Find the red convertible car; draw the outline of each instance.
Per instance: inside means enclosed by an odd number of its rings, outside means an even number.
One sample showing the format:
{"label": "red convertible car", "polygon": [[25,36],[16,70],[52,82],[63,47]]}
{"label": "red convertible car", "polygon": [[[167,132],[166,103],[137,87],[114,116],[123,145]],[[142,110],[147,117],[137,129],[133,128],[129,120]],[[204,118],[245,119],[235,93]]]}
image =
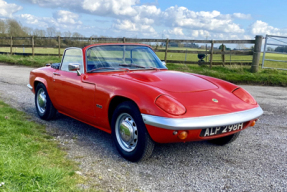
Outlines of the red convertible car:
{"label": "red convertible car", "polygon": [[57,111],[102,130],[111,133],[117,149],[124,158],[131,161],[137,161],[148,158],[152,153],[155,143],[187,142],[192,141],[208,140],[214,144],[223,145],[234,141],[242,130],[255,125],[258,117],[262,115],[263,111],[251,95],[241,87],[222,80],[202,75],[173,71],[169,71],[164,64],[149,46],[140,44],[128,44],[96,44],[87,46],[83,48],[69,48],[65,50],[61,63],[48,65],[31,71],[28,87],[35,93],[35,105],[39,117],[46,120],[52,119]]}

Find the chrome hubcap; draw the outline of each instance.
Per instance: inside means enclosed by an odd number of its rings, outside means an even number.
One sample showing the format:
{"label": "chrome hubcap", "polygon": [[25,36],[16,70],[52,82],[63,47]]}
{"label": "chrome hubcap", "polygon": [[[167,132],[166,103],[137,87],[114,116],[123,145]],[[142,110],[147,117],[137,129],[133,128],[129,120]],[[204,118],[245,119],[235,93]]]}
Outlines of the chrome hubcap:
{"label": "chrome hubcap", "polygon": [[127,113],[123,113],[118,116],[115,127],[115,131],[117,140],[122,149],[128,152],[130,152],[134,150],[137,144],[138,140],[138,132],[136,124],[132,117],[128,114]]}
{"label": "chrome hubcap", "polygon": [[46,94],[43,88],[40,88],[37,93],[37,105],[38,109],[42,114],[45,113],[46,109],[46,105],[47,101],[46,98]]}

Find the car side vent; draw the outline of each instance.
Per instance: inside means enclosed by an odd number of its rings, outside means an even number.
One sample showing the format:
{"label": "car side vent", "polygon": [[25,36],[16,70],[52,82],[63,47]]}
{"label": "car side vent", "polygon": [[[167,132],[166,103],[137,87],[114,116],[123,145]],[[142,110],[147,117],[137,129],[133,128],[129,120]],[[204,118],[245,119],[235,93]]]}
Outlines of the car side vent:
{"label": "car side vent", "polygon": [[55,69],[60,69],[60,63],[55,63],[51,64],[51,67]]}

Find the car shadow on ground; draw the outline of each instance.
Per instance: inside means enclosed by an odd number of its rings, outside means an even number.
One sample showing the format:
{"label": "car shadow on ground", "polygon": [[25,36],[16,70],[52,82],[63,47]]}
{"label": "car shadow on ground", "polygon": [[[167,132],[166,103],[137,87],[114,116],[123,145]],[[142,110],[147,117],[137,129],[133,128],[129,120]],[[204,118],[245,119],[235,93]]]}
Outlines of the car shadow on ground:
{"label": "car shadow on ground", "polygon": [[[110,134],[91,126],[69,117],[58,113],[56,119],[48,122],[51,124],[49,132],[52,135],[56,137],[60,136],[64,139],[76,139],[76,144],[81,148],[86,148],[89,152],[89,157],[94,155],[99,157],[108,159],[112,158],[113,160],[126,161],[120,156],[115,147]],[[162,144],[156,143],[152,156],[147,161],[162,160],[167,159],[175,161],[183,161],[193,159],[196,157],[208,156],[212,157],[212,151],[216,151],[220,150],[221,146],[217,146],[206,141],[201,141],[197,142],[177,143]],[[205,151],[209,151],[208,155]]]}

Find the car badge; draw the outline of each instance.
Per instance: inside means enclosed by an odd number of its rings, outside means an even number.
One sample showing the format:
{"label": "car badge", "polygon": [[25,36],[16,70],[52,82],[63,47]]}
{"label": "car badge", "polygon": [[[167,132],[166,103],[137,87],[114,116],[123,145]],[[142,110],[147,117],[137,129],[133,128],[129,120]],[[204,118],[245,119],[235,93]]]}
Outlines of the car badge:
{"label": "car badge", "polygon": [[213,102],[218,103],[218,100],[216,99],[212,99]]}

